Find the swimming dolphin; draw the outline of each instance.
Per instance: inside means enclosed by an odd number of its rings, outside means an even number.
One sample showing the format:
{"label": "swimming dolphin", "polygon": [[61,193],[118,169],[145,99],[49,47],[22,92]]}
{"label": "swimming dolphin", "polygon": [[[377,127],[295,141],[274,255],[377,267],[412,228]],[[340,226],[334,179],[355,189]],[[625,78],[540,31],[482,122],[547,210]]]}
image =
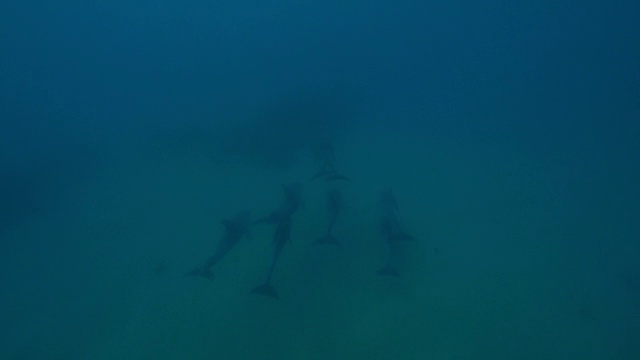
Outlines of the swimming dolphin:
{"label": "swimming dolphin", "polygon": [[329,222],[327,231],[326,235],[314,241],[314,243],[319,244],[328,244],[339,245],[339,243],[333,235],[333,228],[335,224],[337,218],[343,207],[342,194],[339,189],[335,189],[330,191],[327,195],[327,208],[329,215]]}
{"label": "swimming dolphin", "polygon": [[286,243],[290,241],[291,227],[292,222],[291,217],[283,218],[278,224],[273,239],[274,250],[271,263],[267,274],[266,281],[262,284],[254,288],[251,292],[253,294],[258,294],[268,296],[274,298],[279,298],[276,289],[271,284],[271,278],[276,264]]}
{"label": "swimming dolphin", "polygon": [[184,276],[199,276],[210,279],[212,280],[214,276],[211,270],[211,268],[224,258],[235,245],[244,237],[248,235],[248,230],[250,222],[250,213],[247,211],[240,211],[237,215],[230,219],[221,220],[221,222],[224,227],[224,232],[213,255],[205,262],[203,266],[198,267],[184,274]]}

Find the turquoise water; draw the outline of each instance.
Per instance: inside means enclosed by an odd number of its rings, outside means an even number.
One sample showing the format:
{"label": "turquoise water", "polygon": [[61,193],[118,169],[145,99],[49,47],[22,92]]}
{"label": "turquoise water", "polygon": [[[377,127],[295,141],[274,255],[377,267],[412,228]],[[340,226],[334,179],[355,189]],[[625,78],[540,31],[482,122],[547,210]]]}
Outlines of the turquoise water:
{"label": "turquoise water", "polygon": [[[640,269],[639,216],[640,54],[633,43],[640,30],[636,22],[640,7],[630,2],[572,4],[565,2],[418,3],[278,2],[175,2],[139,1],[97,3],[71,2],[0,4],[0,166],[0,359],[640,359]],[[272,280],[279,299],[249,293],[265,279],[272,255],[274,225],[258,224],[213,269],[214,280],[182,276],[211,256],[224,230],[221,221],[247,208],[256,219],[279,207],[283,185],[303,182],[303,204],[293,216],[291,237],[276,265]],[[387,245],[380,230],[381,193],[392,188],[401,227],[416,240],[403,242],[393,254],[399,277],[375,276],[387,259]],[[345,202],[333,231],[341,246],[312,244],[327,231],[326,195],[334,188],[340,188]],[[333,164],[349,181],[310,180],[319,168],[312,150],[325,142],[333,145]]]}

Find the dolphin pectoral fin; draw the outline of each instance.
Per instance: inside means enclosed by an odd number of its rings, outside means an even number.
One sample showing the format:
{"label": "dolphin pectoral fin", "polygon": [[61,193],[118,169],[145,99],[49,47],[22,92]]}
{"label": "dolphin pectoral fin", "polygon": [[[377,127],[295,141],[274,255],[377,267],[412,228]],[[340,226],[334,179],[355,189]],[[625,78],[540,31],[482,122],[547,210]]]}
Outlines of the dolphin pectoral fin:
{"label": "dolphin pectoral fin", "polygon": [[320,245],[321,244],[326,244],[340,246],[340,244],[337,239],[333,236],[332,235],[328,235],[317,239],[314,242],[314,244]]}
{"label": "dolphin pectoral fin", "polygon": [[257,294],[266,296],[277,299],[278,295],[276,290],[271,284],[267,283],[260,285],[251,290],[251,294]]}
{"label": "dolphin pectoral fin", "polygon": [[214,275],[212,271],[208,268],[203,267],[199,267],[187,272],[183,275],[184,277],[191,276],[199,276],[207,279],[212,280],[214,279]]}
{"label": "dolphin pectoral fin", "polygon": [[376,275],[379,276],[384,276],[399,277],[399,273],[398,272],[394,267],[388,264],[387,264],[377,271]]}

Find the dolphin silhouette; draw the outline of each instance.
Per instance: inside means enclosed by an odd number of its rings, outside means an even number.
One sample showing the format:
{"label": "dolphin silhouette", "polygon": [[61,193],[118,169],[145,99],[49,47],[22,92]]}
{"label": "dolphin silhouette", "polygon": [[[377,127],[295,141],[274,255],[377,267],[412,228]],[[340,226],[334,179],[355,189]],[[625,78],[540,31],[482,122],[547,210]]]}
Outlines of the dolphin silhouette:
{"label": "dolphin silhouette", "polygon": [[262,284],[252,289],[251,294],[258,294],[268,296],[274,298],[278,298],[278,294],[275,288],[271,284],[271,278],[276,264],[284,247],[290,240],[292,222],[291,217],[286,217],[279,222],[275,231],[273,240],[274,250],[271,263],[267,274],[266,281]]}

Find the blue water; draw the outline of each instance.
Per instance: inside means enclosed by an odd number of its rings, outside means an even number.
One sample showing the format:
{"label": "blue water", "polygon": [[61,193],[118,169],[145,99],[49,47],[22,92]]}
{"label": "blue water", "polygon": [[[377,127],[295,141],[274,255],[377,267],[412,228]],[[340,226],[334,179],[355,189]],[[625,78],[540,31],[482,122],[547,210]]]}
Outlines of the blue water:
{"label": "blue water", "polygon": [[[640,46],[640,3],[633,1],[368,1],[64,1],[4,1],[0,7],[0,359],[640,359]],[[257,218],[279,207],[283,185],[303,182],[303,202],[293,217],[291,237],[276,265],[272,280],[279,299],[249,293],[265,278],[272,257],[273,225],[258,224],[213,268],[214,280],[182,276],[212,254],[224,231],[220,221],[246,208]],[[380,230],[380,194],[392,188],[402,229],[415,239],[390,248]],[[342,246],[312,245],[327,230],[326,194],[336,187],[342,192],[344,205],[333,229]],[[325,143],[333,147],[332,163],[349,181],[310,180],[320,166],[312,154]],[[375,276],[389,258],[400,276]]]}

